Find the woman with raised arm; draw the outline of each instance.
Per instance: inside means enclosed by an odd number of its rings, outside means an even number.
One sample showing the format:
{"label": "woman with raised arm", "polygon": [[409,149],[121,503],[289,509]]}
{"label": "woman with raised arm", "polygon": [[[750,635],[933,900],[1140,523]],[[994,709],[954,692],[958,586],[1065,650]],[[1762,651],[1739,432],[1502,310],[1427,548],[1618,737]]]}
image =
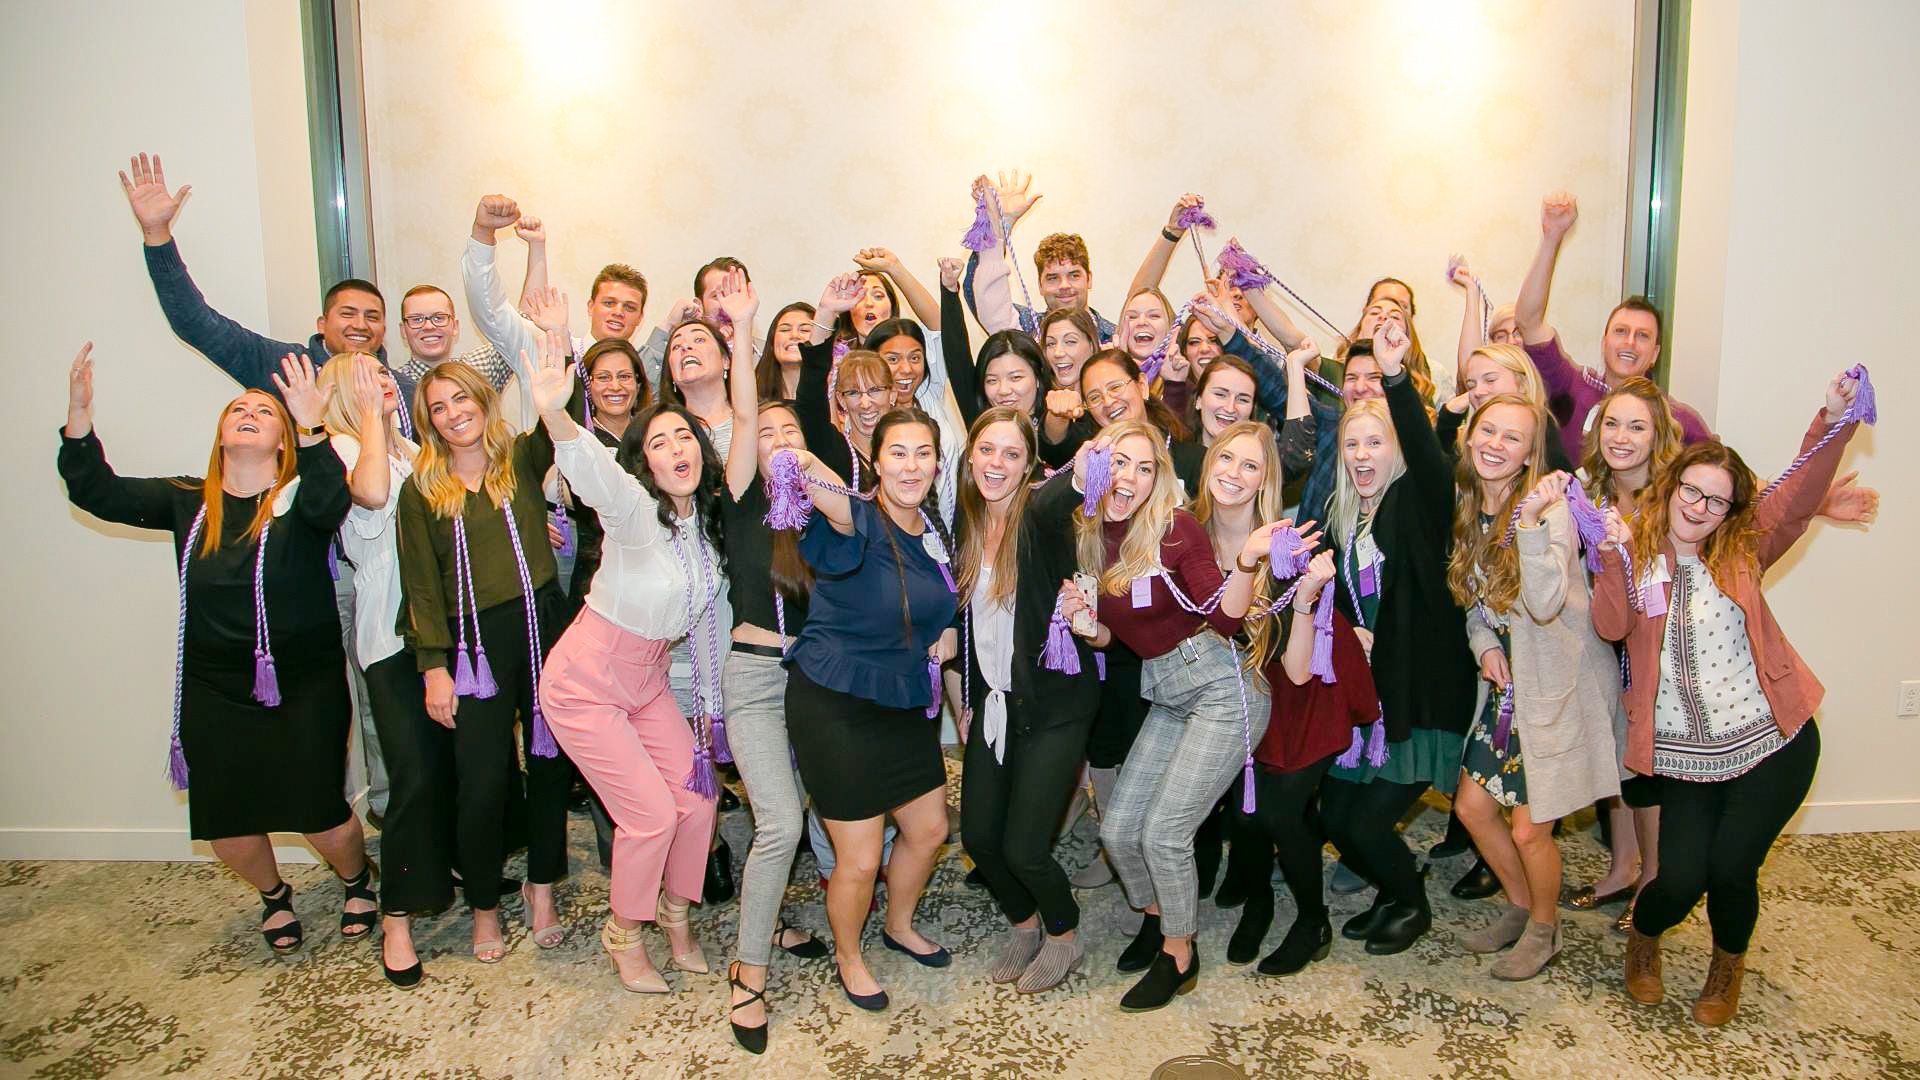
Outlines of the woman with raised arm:
{"label": "woman with raised arm", "polygon": [[[1591,616],[1602,637],[1626,642],[1629,664],[1627,764],[1635,773],[1661,777],[1660,872],[1638,896],[1625,957],[1625,985],[1630,997],[1647,1005],[1663,1000],[1660,940],[1705,897],[1714,948],[1704,987],[1691,1012],[1697,1023],[1719,1027],[1737,1013],[1747,951],[1759,914],[1758,873],[1766,855],[1809,792],[1820,751],[1820,733],[1812,718],[1824,689],[1784,636],[1761,589],[1764,573],[1794,546],[1817,511],[1866,407],[1863,385],[1845,373],[1833,379],[1801,443],[1801,456],[1766,495],[1738,454],[1714,440],[1687,447],[1656,478],[1631,529],[1614,509]],[[1631,555],[1633,582],[1617,546]]]}
{"label": "woman with raised arm", "polygon": [[[638,929],[644,921],[657,921],[668,937],[673,966],[698,974],[710,970],[686,919],[689,904],[700,899],[714,815],[711,716],[685,717],[668,686],[669,644],[684,635],[719,645],[714,608],[725,572],[716,499],[721,469],[698,418],[677,404],[661,403],[646,408],[627,428],[619,455],[576,425],[565,409],[572,392],[571,371],[552,350],[532,377],[531,396],[554,448],[555,463],[577,496],[597,514],[607,535],[601,564],[590,585],[582,612],[556,643],[539,679],[540,706],[556,742],[565,748],[602,801],[615,824],[609,917],[600,936],[623,987],[636,992],[664,993],[670,988],[648,959]],[[695,684],[717,674],[718,658],[702,670],[696,650]]]}
{"label": "woman with raised arm", "polygon": [[1050,373],[1050,381],[1044,395],[1044,414],[1042,420],[1042,456],[1049,467],[1059,468],[1071,461],[1090,433],[1085,425],[1076,423],[1084,414],[1085,409],[1079,393],[1083,368],[1102,347],[1093,317],[1084,308],[1056,308],[1040,318],[1035,335]]}
{"label": "woman with raised arm", "polygon": [[1467,633],[1483,677],[1483,705],[1468,732],[1455,809],[1506,893],[1508,904],[1490,926],[1463,939],[1468,951],[1485,954],[1513,947],[1490,966],[1494,977],[1515,982],[1535,977],[1561,950],[1558,906],[1562,866],[1551,823],[1576,810],[1620,792],[1614,732],[1621,717],[1616,658],[1591,629],[1587,580],[1565,495],[1569,473],[1547,470],[1546,451],[1552,441],[1545,405],[1513,394],[1498,394],[1474,410],[1456,474],[1463,496],[1456,509],[1448,586],[1455,600],[1468,610]]}
{"label": "woman with raised arm", "polygon": [[375,923],[376,898],[360,825],[343,797],[350,703],[343,646],[328,568],[328,547],[350,504],[345,472],[320,427],[326,401],[305,358],[289,354],[271,379],[281,398],[253,389],[230,401],[220,413],[206,477],[138,478],[115,474],[93,429],[93,366],[87,342],[71,367],[68,411],[57,462],[73,505],[107,522],[171,532],[181,588],[169,773],[175,789],[186,790],[191,837],[209,842],[218,858],[261,894],[263,940],[277,954],[293,953],[304,940],[290,886],[280,877],[268,833],[302,833],[342,880],[345,901],[339,922],[342,937],[364,937]]}
{"label": "woman with raised arm", "polygon": [[1470,356],[1482,346],[1490,344],[1509,344],[1517,347],[1524,344],[1518,329],[1515,305],[1510,302],[1489,308],[1479,279],[1468,266],[1464,257],[1455,255],[1449,262],[1449,279],[1464,289],[1463,315],[1458,343],[1454,386],[1457,393],[1466,391],[1466,369]]}
{"label": "woman with raised arm", "polygon": [[[959,259],[941,259],[943,330],[940,336],[942,357],[955,402],[969,429],[983,411],[999,407],[1013,408],[1029,415],[1037,426],[1044,420],[1044,393],[1051,384],[1045,357],[1029,335],[1019,330],[1001,330],[990,335],[980,348],[977,358],[970,352],[964,313],[958,293]],[[1034,460],[1036,472],[1041,462]]]}
{"label": "woman with raised arm", "polygon": [[[1073,580],[1061,583],[1061,614],[1098,648],[1120,639],[1143,660],[1141,692],[1151,705],[1102,817],[1101,839],[1133,907],[1146,912],[1141,929],[1119,958],[1120,972],[1146,971],[1119,1003],[1126,1012],[1158,1009],[1197,984],[1200,966],[1196,942],[1198,890],[1192,846],[1196,828],[1242,768],[1268,723],[1267,691],[1228,639],[1238,633],[1278,522],[1253,529],[1224,580],[1206,532],[1181,506],[1182,492],[1157,427],[1129,419],[1114,425],[1084,449],[1072,476],[1095,486],[1087,500],[1091,508],[1074,513],[1079,570],[1097,582],[1090,597]],[[1095,453],[1109,457],[1105,491],[1087,469]]]}
{"label": "woman with raised arm", "polygon": [[1379,889],[1372,908],[1344,924],[1340,933],[1378,956],[1404,951],[1431,927],[1431,914],[1421,873],[1395,825],[1430,786],[1450,793],[1458,777],[1462,746],[1475,701],[1474,664],[1467,647],[1464,616],[1445,583],[1455,496],[1453,477],[1404,362],[1410,342],[1397,323],[1388,323],[1374,342],[1386,397],[1350,402],[1338,428],[1340,464],[1325,527],[1336,548],[1338,610],[1349,618],[1369,655],[1383,715],[1368,737],[1365,757],[1338,762],[1322,785],[1322,818],[1343,862]]}
{"label": "woman with raised arm", "polygon": [[816,308],[806,302],[793,302],[777,312],[768,330],[765,346],[753,371],[753,382],[758,400],[792,400],[797,396],[801,365],[800,345],[810,339]]}
{"label": "woman with raised arm", "polygon": [[[618,448],[634,415],[652,404],[652,394],[640,356],[629,342],[617,338],[598,341],[584,351],[580,362],[586,391],[578,405],[569,405],[570,414],[608,448]],[[579,611],[600,561],[603,532],[597,515],[569,491],[565,493],[566,516],[574,534],[574,562],[567,592],[571,612]]]}
{"label": "woman with raised arm", "polygon": [[[998,406],[983,413],[972,430],[966,471],[961,478],[956,582],[971,615],[963,679],[952,679],[966,710],[961,822],[963,842],[1010,927],[989,978],[1027,994],[1058,986],[1085,956],[1085,945],[1077,931],[1081,916],[1066,873],[1052,857],[1053,844],[1077,778],[1101,692],[1092,650],[1082,640],[1048,641],[1059,583],[1076,573],[1069,487],[1044,508],[1027,481],[1037,455],[1037,435],[1029,412]],[[1054,649],[1053,668],[1042,662],[1045,650]]]}
{"label": "woman with raised arm", "polygon": [[843,349],[839,340],[833,338],[833,325],[818,320],[838,318],[859,299],[859,276],[843,273],[830,281],[823,292],[809,338],[800,346],[802,364],[795,409],[808,447],[832,473],[846,478],[853,488],[869,491],[876,477],[869,456],[872,436],[881,417],[897,403],[893,377],[884,360],[877,354],[861,348]]}
{"label": "woman with raised arm", "polygon": [[805,473],[815,513],[805,527],[799,550],[815,577],[808,617],[787,657],[786,714],[801,775],[829,834],[837,861],[826,892],[839,981],[852,1004],[867,1010],[885,1009],[889,998],[867,968],[860,942],[882,856],[884,822],[890,814],[900,829],[887,872],[888,895],[882,943],[928,967],[947,967],[951,954],[915,929],[913,916],[938,848],[947,838],[945,767],[939,744],[939,666],[957,652],[956,601],[949,565],[952,542],[931,500],[939,465],[938,434],[931,418],[911,407],[891,409],[875,426],[869,448],[877,481],[873,499],[849,498],[837,478],[806,451],[784,450]]}
{"label": "woman with raised arm", "polygon": [[[481,963],[497,963],[506,953],[498,915],[503,862],[508,850],[509,804],[519,797],[518,757],[525,750],[527,875],[521,894],[534,944],[551,949],[563,939],[551,888],[566,872],[566,804],[574,769],[555,743],[536,702],[540,666],[563,624],[566,601],[558,585],[542,486],[554,454],[544,426],[516,437],[489,383],[462,362],[437,365],[416,389],[413,405],[421,446],[397,504],[399,569],[406,605],[401,621],[423,679],[428,716],[452,729],[456,753],[456,866],[474,919],[473,953]],[[547,350],[565,353],[568,344],[550,332]],[[513,736],[516,721],[522,730],[518,749]]]}

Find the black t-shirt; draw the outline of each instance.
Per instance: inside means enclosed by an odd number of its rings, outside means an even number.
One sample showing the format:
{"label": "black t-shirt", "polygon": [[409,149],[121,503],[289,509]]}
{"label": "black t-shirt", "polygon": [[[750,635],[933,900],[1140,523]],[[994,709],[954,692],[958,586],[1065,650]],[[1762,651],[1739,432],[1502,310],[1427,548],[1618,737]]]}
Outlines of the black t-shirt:
{"label": "black t-shirt", "polygon": [[[751,625],[777,632],[780,628],[770,571],[774,533],[764,522],[769,503],[763,483],[755,479],[740,499],[734,499],[730,490],[723,487],[721,503],[728,558],[728,595],[733,613],[734,626]],[[807,605],[805,600],[796,601],[789,597],[784,603],[785,633],[790,638],[796,636],[806,617]]]}

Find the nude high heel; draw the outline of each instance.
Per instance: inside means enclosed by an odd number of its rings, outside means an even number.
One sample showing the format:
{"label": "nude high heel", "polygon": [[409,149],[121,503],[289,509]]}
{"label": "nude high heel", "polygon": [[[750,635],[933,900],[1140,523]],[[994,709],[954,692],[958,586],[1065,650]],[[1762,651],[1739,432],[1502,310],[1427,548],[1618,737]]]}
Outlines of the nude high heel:
{"label": "nude high heel", "polygon": [[[657,904],[656,921],[663,930],[675,930],[688,927],[689,922],[688,915],[690,903],[673,904],[663,891]],[[689,953],[671,953],[671,963],[677,968],[691,973],[704,974],[711,972],[709,965],[696,939]],[[669,939],[670,952],[672,947]]]}

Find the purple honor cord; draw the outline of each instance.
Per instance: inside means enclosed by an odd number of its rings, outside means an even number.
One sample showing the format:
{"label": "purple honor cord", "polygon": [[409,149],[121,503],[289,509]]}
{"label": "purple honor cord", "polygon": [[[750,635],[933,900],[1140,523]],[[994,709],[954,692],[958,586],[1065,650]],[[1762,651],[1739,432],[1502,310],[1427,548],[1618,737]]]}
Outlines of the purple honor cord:
{"label": "purple honor cord", "polygon": [[179,568],[179,592],[173,710],[168,760],[168,776],[174,790],[185,791],[188,787],[188,772],[181,740],[181,725],[184,677],[184,638],[187,619],[187,576],[193,551],[203,531],[207,510],[204,501],[191,524],[182,549]]}
{"label": "purple honor cord", "polygon": [[[454,518],[453,531],[455,565],[457,642],[455,653],[454,688],[456,695],[484,699],[492,697],[499,691],[490,668],[480,630],[476,589],[473,584],[469,550],[463,514]],[[470,656],[466,636],[469,622],[473,632],[474,646]]]}
{"label": "purple honor cord", "polygon": [[[684,788],[709,799],[717,798],[718,791],[714,762],[732,760],[724,729],[724,718],[718,694],[719,683],[711,660],[718,652],[717,619],[708,593],[710,564],[704,538],[696,536],[697,557],[688,556],[683,528],[675,526],[670,541],[684,582],[683,594],[687,638],[693,672],[693,698],[695,715],[689,718],[694,736],[692,763]],[[708,599],[702,616],[696,609],[695,592]],[[693,563],[698,561],[701,572],[696,582]],[[703,630],[706,643],[702,645]]]}
{"label": "purple honor cord", "polygon": [[273,519],[270,514],[261,529],[255,555],[253,573],[253,602],[255,614],[255,678],[253,692],[254,699],[267,707],[277,707],[282,703],[271,648],[271,642],[264,599],[264,564],[268,537]]}
{"label": "purple honor cord", "polygon": [[[530,749],[534,757],[551,758],[558,756],[558,747],[547,724],[539,703],[539,689],[542,660],[535,596],[528,565],[512,507],[511,502],[502,508],[504,521],[512,546],[522,590],[528,639],[532,693]],[[478,613],[475,617],[477,638]]]}
{"label": "purple honor cord", "polygon": [[[1364,735],[1360,728],[1354,728],[1349,748],[1336,759],[1335,764],[1342,768],[1356,768],[1363,758],[1375,769],[1383,767],[1389,756],[1383,710]],[[1361,601],[1361,593],[1356,590],[1354,565],[1357,560],[1358,533],[1344,548],[1339,563],[1342,579],[1346,586],[1352,605],[1356,625],[1366,629],[1366,617]],[[1370,562],[1368,571],[1375,569]]]}
{"label": "purple honor cord", "polygon": [[1872,425],[1877,424],[1877,398],[1865,364],[1855,364],[1842,374],[1855,380],[1857,385],[1855,399],[1843,414],[1814,445],[1798,457],[1756,497],[1756,502],[1763,501],[1771,496],[1792,476],[1799,471],[1850,424],[1861,423]]}

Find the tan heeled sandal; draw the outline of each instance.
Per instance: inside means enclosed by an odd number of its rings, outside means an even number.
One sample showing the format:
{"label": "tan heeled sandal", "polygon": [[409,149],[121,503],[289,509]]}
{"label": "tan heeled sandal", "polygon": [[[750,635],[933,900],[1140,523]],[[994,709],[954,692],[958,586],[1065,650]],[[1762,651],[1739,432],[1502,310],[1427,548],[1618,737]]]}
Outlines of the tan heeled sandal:
{"label": "tan heeled sandal", "polygon": [[627,990],[639,993],[667,993],[671,988],[656,969],[629,980],[621,973],[617,960],[613,954],[639,949],[644,953],[644,939],[640,927],[621,928],[610,914],[600,934],[601,942],[616,970],[616,976]]}
{"label": "tan heeled sandal", "polygon": [[[663,931],[683,929],[688,927],[690,902],[674,905],[664,891],[657,902],[656,921]],[[696,939],[688,953],[672,953],[671,936],[669,942],[672,965],[687,972],[699,974],[709,973],[711,969]]]}

